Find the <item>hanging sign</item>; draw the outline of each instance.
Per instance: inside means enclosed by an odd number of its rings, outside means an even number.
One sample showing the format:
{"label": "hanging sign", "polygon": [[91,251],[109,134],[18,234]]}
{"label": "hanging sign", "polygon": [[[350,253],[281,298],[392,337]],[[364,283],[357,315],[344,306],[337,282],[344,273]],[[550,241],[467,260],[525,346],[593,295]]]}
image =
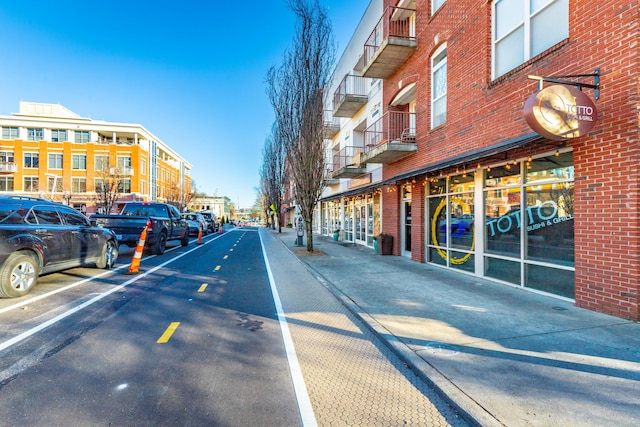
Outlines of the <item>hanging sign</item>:
{"label": "hanging sign", "polygon": [[540,135],[553,140],[562,140],[580,137],[586,134],[594,127],[597,116],[596,106],[590,98],[577,88],[572,86],[554,85],[545,88],[528,98],[524,105],[524,116],[530,127]]}

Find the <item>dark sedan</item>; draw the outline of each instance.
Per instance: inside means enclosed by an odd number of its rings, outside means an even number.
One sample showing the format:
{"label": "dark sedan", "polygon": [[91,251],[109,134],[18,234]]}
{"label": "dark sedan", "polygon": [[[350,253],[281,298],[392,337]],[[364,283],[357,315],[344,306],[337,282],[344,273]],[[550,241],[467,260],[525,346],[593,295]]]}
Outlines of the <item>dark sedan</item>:
{"label": "dark sedan", "polygon": [[99,268],[111,268],[116,262],[118,255],[118,243],[115,235],[111,230],[91,225],[88,218],[81,213],[65,205],[38,198],[14,196],[1,196],[0,201],[0,297],[21,297],[28,293],[35,285],[39,275],[83,265],[94,264]]}

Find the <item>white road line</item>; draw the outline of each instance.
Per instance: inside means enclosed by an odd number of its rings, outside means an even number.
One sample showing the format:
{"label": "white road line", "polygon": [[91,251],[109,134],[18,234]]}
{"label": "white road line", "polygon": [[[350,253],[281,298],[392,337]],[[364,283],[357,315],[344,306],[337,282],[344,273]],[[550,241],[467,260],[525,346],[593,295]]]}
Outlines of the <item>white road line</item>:
{"label": "white road line", "polygon": [[316,427],[317,423],[297,357],[293,342],[275,283],[261,233],[258,233],[260,240],[271,289],[278,316],[285,347],[286,354],[300,413],[302,420],[302,425],[306,427]]}
{"label": "white road line", "polygon": [[[39,332],[44,329],[87,307],[111,294],[116,292],[124,288],[142,278],[204,246],[205,245],[199,245],[190,250],[180,254],[169,260],[153,268],[146,272],[142,273],[111,289],[102,293],[87,301],[63,313],[22,333],[4,342],[0,343],[0,351],[4,350]],[[72,287],[102,276],[112,271],[110,270],[99,275],[70,285],[66,288]],[[128,266],[117,267],[120,269]],[[205,243],[213,242],[213,239]],[[41,298],[37,297],[33,300]]]}

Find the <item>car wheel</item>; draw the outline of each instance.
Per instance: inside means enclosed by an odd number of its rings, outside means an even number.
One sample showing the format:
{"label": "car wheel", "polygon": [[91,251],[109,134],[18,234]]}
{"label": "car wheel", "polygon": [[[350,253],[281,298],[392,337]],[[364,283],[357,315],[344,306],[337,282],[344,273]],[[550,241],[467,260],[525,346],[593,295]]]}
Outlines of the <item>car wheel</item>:
{"label": "car wheel", "polygon": [[104,243],[102,250],[101,256],[96,262],[96,267],[103,269],[107,269],[112,268],[115,264],[117,260],[118,256],[118,248],[113,240],[109,240]]}
{"label": "car wheel", "polygon": [[161,232],[155,244],[153,249],[153,253],[157,255],[161,255],[165,252],[166,246],[166,241],[167,237],[165,231]]}
{"label": "car wheel", "polygon": [[38,262],[35,257],[29,255],[24,252],[14,252],[7,260],[0,271],[0,297],[20,297],[26,295],[36,284],[40,268]]}
{"label": "car wheel", "polygon": [[181,244],[184,248],[184,246],[188,246],[189,242],[189,232],[187,229],[184,234],[181,240]]}

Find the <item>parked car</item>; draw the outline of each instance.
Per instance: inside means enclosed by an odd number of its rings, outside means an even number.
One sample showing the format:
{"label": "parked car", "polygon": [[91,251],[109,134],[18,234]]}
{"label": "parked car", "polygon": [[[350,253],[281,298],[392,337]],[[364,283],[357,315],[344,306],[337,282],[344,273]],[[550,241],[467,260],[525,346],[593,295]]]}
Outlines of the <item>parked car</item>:
{"label": "parked car", "polygon": [[99,268],[112,268],[118,257],[118,245],[115,232],[101,227],[92,226],[88,218],[81,213],[67,206],[39,198],[15,196],[0,196],[0,297],[21,297],[31,291],[40,275],[84,265],[94,264]]}
{"label": "parked car", "polygon": [[189,228],[189,235],[198,235],[199,230],[202,230],[203,235],[208,234],[209,230],[208,225],[204,217],[199,213],[188,213],[182,213],[182,218],[186,220],[188,224]]}
{"label": "parked car", "polygon": [[209,211],[201,211],[200,214],[204,217],[207,222],[209,229],[210,232],[217,232],[218,230],[219,224],[217,220],[217,218],[215,214]]}
{"label": "parked car", "polygon": [[135,247],[146,225],[147,233],[145,241],[145,248],[149,248],[154,254],[160,255],[164,253],[167,241],[180,240],[182,246],[187,246],[189,242],[189,231],[187,222],[182,218],[177,208],[171,205],[164,203],[140,202],[129,202],[124,205],[119,215],[101,215],[95,214],[91,216],[91,220],[97,224],[115,231],[119,244],[125,244],[130,247]]}

